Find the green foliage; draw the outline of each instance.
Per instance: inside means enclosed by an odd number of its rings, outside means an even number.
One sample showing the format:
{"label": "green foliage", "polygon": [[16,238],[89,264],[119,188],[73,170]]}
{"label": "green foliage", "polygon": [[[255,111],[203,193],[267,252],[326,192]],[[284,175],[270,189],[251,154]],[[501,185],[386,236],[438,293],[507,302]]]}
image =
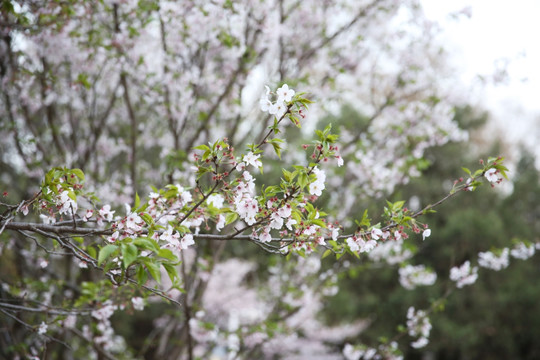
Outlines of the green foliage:
{"label": "green foliage", "polygon": [[[540,332],[540,315],[534,311],[540,292],[540,285],[531,280],[540,277],[540,265],[537,258],[524,261],[511,258],[509,268],[500,272],[480,268],[478,281],[473,286],[453,291],[448,298],[443,297],[453,285],[448,278],[450,268],[467,260],[475,262],[480,251],[513,246],[513,236],[534,240],[540,230],[538,219],[540,212],[540,176],[534,165],[534,158],[524,152],[513,179],[514,189],[513,194],[494,196],[488,187],[479,188],[474,197],[466,193],[443,205],[445,211],[425,217],[432,231],[431,238],[420,243],[413,263],[424,264],[436,270],[439,279],[435,285],[409,291],[399,286],[397,269],[381,269],[375,265],[354,265],[341,280],[340,292],[330,300],[325,312],[330,321],[362,317],[376,320],[358,341],[364,343],[376,343],[381,333],[392,337],[396,328],[405,322],[404,315],[410,305],[427,308],[432,304],[436,310],[431,316],[433,327],[428,347],[421,350],[408,349],[404,358],[416,359],[429,352],[439,359],[481,358],[486,359],[537,359],[540,355],[540,348],[536,340]],[[481,169],[475,172],[461,167],[463,160],[468,158],[469,168],[476,168],[481,154],[474,154],[467,144],[460,143],[429,150],[425,156],[432,163],[422,177],[412,180],[410,184],[396,190],[384,210],[384,216],[400,222],[400,213],[407,204],[392,199],[406,199],[416,194],[422,205],[434,203],[448,188],[448,183],[463,171],[470,177],[482,176],[489,167],[497,168],[504,177],[507,169],[497,167],[499,159],[489,158]],[[462,127],[470,129],[476,128],[485,122],[485,113],[478,116],[469,108],[457,108],[456,119]],[[363,213],[361,224],[368,226],[367,212]]]}

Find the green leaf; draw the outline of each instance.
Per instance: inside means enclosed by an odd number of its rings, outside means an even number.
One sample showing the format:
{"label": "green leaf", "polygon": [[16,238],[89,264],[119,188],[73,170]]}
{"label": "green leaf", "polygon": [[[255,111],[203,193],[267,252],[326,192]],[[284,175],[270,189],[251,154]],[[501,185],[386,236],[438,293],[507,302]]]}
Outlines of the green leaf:
{"label": "green leaf", "polygon": [[157,253],[157,255],[163,258],[176,262],[178,261],[178,259],[173,253],[170,249],[160,249]]}
{"label": "green leaf", "polygon": [[174,280],[178,277],[178,273],[175,267],[170,264],[168,264],[164,263],[163,266],[167,272],[171,281],[174,282]]}
{"label": "green leaf", "polygon": [[152,240],[148,238],[138,238],[133,241],[133,244],[143,249],[155,252],[159,251],[159,246]]}
{"label": "green leaf", "polygon": [[288,182],[292,181],[295,177],[297,173],[296,171],[294,172],[290,172],[284,169],[282,169],[283,174],[284,178],[284,180]]}
{"label": "green leaf", "polygon": [[94,247],[90,246],[88,246],[86,250],[88,254],[89,255],[93,258],[95,259],[97,254],[96,249]]}
{"label": "green leaf", "polygon": [[133,244],[127,244],[123,243],[121,247],[122,249],[122,253],[124,268],[128,269],[128,266],[136,260],[138,253],[137,247]]}
{"label": "green leaf", "polygon": [[151,275],[156,281],[159,285],[161,282],[161,273],[159,269],[159,265],[155,262],[151,261],[146,261],[145,264],[146,265],[148,270]]}
{"label": "green leaf", "polygon": [[226,225],[228,225],[232,223],[238,219],[238,214],[231,212],[226,215]]}
{"label": "green leaf", "polygon": [[87,74],[83,73],[79,73],[77,77],[77,81],[87,89],[89,89],[91,88],[91,84],[88,80],[88,78]]}
{"label": "green leaf", "polygon": [[358,221],[357,224],[360,227],[366,226],[364,227],[370,227],[371,224],[370,221],[368,214],[368,210],[366,208],[363,214],[362,218],[359,223]]}
{"label": "green leaf", "polygon": [[210,148],[206,145],[200,145],[193,148],[197,150],[210,151]]}
{"label": "green leaf", "polygon": [[328,249],[329,250],[327,250],[323,253],[322,258],[323,259],[330,255],[331,253],[332,255],[332,251]]}
{"label": "green leaf", "polygon": [[397,211],[401,209],[402,209],[403,205],[404,207],[405,201],[399,201],[395,202],[392,206],[392,210],[394,211]]}
{"label": "green leaf", "polygon": [[332,126],[332,124],[330,123],[325,127],[324,132],[324,134],[325,136],[329,134],[331,130]]}
{"label": "green leaf", "polygon": [[154,223],[154,221],[152,217],[147,213],[140,213],[139,216],[144,220],[147,225],[153,225]]}
{"label": "green leaf", "polygon": [[100,249],[100,250],[98,258],[98,265],[102,265],[100,264],[105,260],[118,249],[118,246],[110,244]]}
{"label": "green leaf", "polygon": [[302,218],[301,214],[298,210],[294,209],[292,212],[291,217],[292,215],[293,219],[297,221],[297,224],[300,224],[302,220]]}
{"label": "green leaf", "polygon": [[84,239],[81,237],[73,237],[72,239],[77,242],[81,245],[84,243]]}
{"label": "green leaf", "polygon": [[80,180],[84,180],[85,178],[85,176],[82,170],[77,168],[76,169],[72,169],[71,172],[72,173],[77,176]]}
{"label": "green leaf", "polygon": [[136,274],[138,283],[141,285],[145,284],[147,280],[147,274],[142,265],[139,265],[137,268],[137,272]]}
{"label": "green leaf", "polygon": [[279,144],[274,142],[272,142],[272,146],[273,146],[275,152],[279,159],[281,159],[281,148]]}
{"label": "green leaf", "polygon": [[299,175],[298,179],[298,183],[302,189],[306,187],[307,186],[309,182],[309,178],[307,174],[308,173],[302,172]]}
{"label": "green leaf", "polygon": [[320,219],[315,219],[311,220],[311,222],[312,224],[320,226],[322,228],[326,228],[326,223]]}
{"label": "green leaf", "polygon": [[135,200],[134,207],[135,209],[139,208],[140,204],[140,198],[137,192],[135,194]]}
{"label": "green leaf", "polygon": [[68,196],[74,201],[78,200],[77,199],[75,194],[72,190],[68,190]]}

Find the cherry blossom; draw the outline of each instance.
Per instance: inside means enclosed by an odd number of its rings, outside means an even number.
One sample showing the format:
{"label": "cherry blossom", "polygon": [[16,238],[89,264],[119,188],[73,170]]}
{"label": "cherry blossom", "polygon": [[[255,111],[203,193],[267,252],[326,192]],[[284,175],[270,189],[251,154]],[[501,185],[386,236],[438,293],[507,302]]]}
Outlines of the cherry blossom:
{"label": "cherry blossom", "polygon": [[286,205],[278,209],[277,213],[280,217],[284,218],[288,218],[291,216],[292,210],[291,206],[290,204],[286,204]]}
{"label": "cherry blossom", "polygon": [[115,231],[112,235],[107,238],[107,242],[108,241],[112,243],[116,242],[119,239],[120,235],[119,231]]}
{"label": "cherry blossom", "polygon": [[83,221],[87,222],[89,220],[92,218],[94,211],[95,210],[89,209],[88,209],[83,217]]}
{"label": "cherry blossom", "polygon": [[344,165],[344,161],[342,157],[340,155],[336,155],[335,158],[337,160],[337,164],[339,168],[340,167]]}
{"label": "cherry blossom", "polygon": [[316,180],[312,182],[309,186],[309,191],[311,195],[320,196],[322,195],[322,190],[326,189],[325,188],[326,175],[324,171],[319,169],[316,167],[312,169],[315,176]]}
{"label": "cherry blossom", "polygon": [[126,220],[125,224],[127,229],[136,232],[142,230],[142,226],[141,226],[144,222],[140,216],[136,213],[134,212],[129,214],[126,218]]}
{"label": "cherry blossom", "polygon": [[131,299],[131,300],[134,309],[140,311],[144,310],[144,305],[145,307],[144,300],[144,299],[140,297],[135,297]]}
{"label": "cherry blossom", "polygon": [[377,243],[376,241],[371,239],[372,240],[363,241],[365,240],[360,239],[360,244],[361,242],[360,248],[360,252],[369,252],[373,250],[377,245]]}
{"label": "cherry blossom", "polygon": [[180,248],[184,250],[191,246],[195,244],[192,234],[185,234],[180,241]]}
{"label": "cherry blossom", "polygon": [[270,229],[269,227],[265,227],[261,233],[258,238],[261,242],[266,243],[264,242],[269,242],[273,239],[272,238],[270,234]]}
{"label": "cherry blossom", "polygon": [[433,285],[437,279],[437,275],[432,271],[428,269],[423,265],[419,265],[415,266],[411,265],[407,265],[399,269],[399,279],[400,283],[404,288],[408,290],[412,290],[418,286],[426,286]]}
{"label": "cherry blossom", "polygon": [[520,242],[515,245],[510,252],[511,256],[518,259],[525,260],[531,257],[535,254],[535,247],[532,245],[528,245],[522,242]]}
{"label": "cherry blossom", "polygon": [[48,216],[44,214],[40,214],[39,216],[42,220],[44,224],[52,224],[56,223],[56,218],[53,216]]}
{"label": "cherry blossom", "polygon": [[262,165],[261,161],[259,160],[260,156],[261,155],[256,155],[252,153],[254,152],[249,152],[248,154],[243,157],[243,161],[248,165],[251,165],[256,168],[260,168]]}
{"label": "cherry blossom", "polygon": [[322,183],[318,181],[313,181],[309,186],[309,192],[311,195],[320,196],[322,195],[322,191],[325,189],[325,185]]}
{"label": "cherry blossom", "polygon": [[350,250],[354,252],[366,253],[371,251],[377,246],[377,242],[376,241],[371,239],[367,241],[361,238],[357,237],[353,237],[351,238],[347,238],[346,241],[347,245],[348,245]]}
{"label": "cherry blossom", "polygon": [[295,94],[295,92],[293,89],[289,89],[288,85],[284,84],[281,88],[279,88],[276,92],[278,96],[278,102],[290,102]]}
{"label": "cherry blossom", "polygon": [[169,226],[166,231],[163,232],[159,238],[161,240],[167,241],[169,243],[178,244],[178,241],[180,237],[180,234],[174,230],[171,226]]}
{"label": "cherry blossom", "polygon": [[356,252],[360,250],[360,247],[358,243],[352,238],[348,238],[347,237],[346,242],[349,248],[352,252]]}
{"label": "cherry blossom", "polygon": [[63,191],[58,197],[56,203],[59,208],[59,210],[58,210],[60,214],[65,214],[69,215],[74,214],[77,212],[78,206],[76,202],[72,199],[70,197],[67,191]]}
{"label": "cherry blossom", "polygon": [[338,239],[339,233],[339,227],[337,227],[329,223],[328,228],[331,232],[331,236],[332,240],[336,241]]}
{"label": "cherry blossom", "polygon": [[103,305],[103,306],[98,309],[91,312],[92,317],[96,318],[99,321],[103,321],[109,319],[114,313],[116,311],[118,307],[115,305],[110,301],[106,301]]}
{"label": "cherry blossom", "polygon": [[432,326],[430,321],[425,311],[421,310],[417,310],[413,307],[409,307],[407,314],[407,330],[409,335],[413,337],[417,337],[419,338],[410,345],[415,348],[420,348],[424,347],[428,344],[429,340],[428,340]]}
{"label": "cherry blossom", "polygon": [[488,181],[492,183],[496,183],[499,179],[497,175],[497,169],[493,168],[487,170],[484,175]]}
{"label": "cherry blossom", "polygon": [[374,240],[378,240],[382,235],[383,234],[382,230],[381,230],[377,228],[373,228],[371,232],[371,238]]}
{"label": "cherry blossom", "polygon": [[465,287],[464,286],[473,284],[477,280],[478,276],[478,267],[471,267],[470,263],[471,262],[467,261],[459,267],[452,267],[450,271],[450,279],[456,282],[456,286],[459,288]]}
{"label": "cherry blossom", "polygon": [[245,220],[248,225],[253,225],[256,221],[256,216],[259,210],[258,204],[255,199],[246,196],[243,200],[239,201],[236,205],[236,211],[241,218]]}
{"label": "cherry blossom", "polygon": [[264,112],[269,112],[272,105],[272,102],[266,97],[261,97],[259,104],[260,104],[260,109]]}
{"label": "cherry blossom", "polygon": [[283,226],[283,218],[276,212],[271,215],[271,219],[270,226],[271,229],[281,229]]}
{"label": "cherry blossom", "polygon": [[111,211],[111,206],[107,204],[108,205],[104,205],[99,211],[99,215],[104,219],[109,222],[113,220],[113,216],[115,211]]}
{"label": "cherry blossom", "polygon": [[215,208],[219,209],[223,208],[224,200],[225,200],[223,196],[219,194],[211,194],[207,199],[207,203],[210,205],[214,206]]}
{"label": "cherry blossom", "polygon": [[478,262],[479,266],[493,270],[498,271],[502,270],[509,266],[509,248],[505,248],[497,255],[492,252],[480,252],[478,255]]}
{"label": "cherry blossom", "polygon": [[277,102],[271,105],[268,110],[270,114],[274,115],[278,118],[280,118],[286,113],[287,109],[286,105],[282,102],[281,101],[277,101]]}
{"label": "cherry blossom", "polygon": [[297,224],[297,221],[295,219],[291,218],[287,221],[286,226],[289,231],[291,231],[292,230],[292,226]]}
{"label": "cherry blossom", "polygon": [[42,335],[46,333],[48,329],[48,325],[44,322],[42,321],[40,325],[39,326],[38,330],[38,334]]}
{"label": "cherry blossom", "polygon": [[218,215],[218,220],[216,224],[216,229],[217,231],[221,231],[224,228],[226,220],[225,216],[224,216],[221,214]]}

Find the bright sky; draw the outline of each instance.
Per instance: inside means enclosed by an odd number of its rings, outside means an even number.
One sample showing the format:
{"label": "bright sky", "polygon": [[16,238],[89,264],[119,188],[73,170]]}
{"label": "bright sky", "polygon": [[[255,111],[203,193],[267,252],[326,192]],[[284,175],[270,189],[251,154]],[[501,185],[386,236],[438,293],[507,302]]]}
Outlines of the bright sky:
{"label": "bright sky", "polygon": [[[523,140],[529,149],[535,148],[538,160],[540,156],[540,120],[540,0],[454,0],[450,1],[436,0],[421,0],[428,18],[436,21],[443,27],[449,50],[455,55],[455,64],[463,70],[462,80],[475,88],[473,99],[484,106],[490,111],[498,126],[506,136],[506,140],[512,143]],[[493,75],[497,69],[504,69],[507,62],[508,78],[497,86],[490,84],[480,88],[477,75]],[[471,14],[470,19],[466,15],[452,16],[465,8],[470,8],[465,13]]]}

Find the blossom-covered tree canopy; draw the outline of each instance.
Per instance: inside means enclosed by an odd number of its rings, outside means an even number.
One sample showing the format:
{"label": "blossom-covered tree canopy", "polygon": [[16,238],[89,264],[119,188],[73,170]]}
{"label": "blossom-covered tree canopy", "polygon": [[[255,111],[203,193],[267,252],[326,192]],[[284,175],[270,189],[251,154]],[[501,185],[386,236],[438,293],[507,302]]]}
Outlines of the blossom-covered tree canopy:
{"label": "blossom-covered tree canopy", "polygon": [[[332,327],[315,316],[323,309],[323,300],[338,293],[337,277],[353,260],[404,265],[399,269],[400,283],[407,289],[432,285],[438,277],[431,268],[406,263],[415,254],[407,239],[429,241],[433,236],[423,216],[448,199],[487,182],[496,185],[506,176],[502,158],[491,158],[459,178],[437,202],[411,210],[404,201],[384,202],[382,198],[426,168],[425,149],[468,138],[453,120],[453,108],[460,95],[453,88],[443,49],[437,39],[437,26],[426,19],[418,2],[389,0],[93,1],[8,1],[1,4],[0,51],[1,184],[0,247],[2,278],[0,309],[8,337],[0,339],[0,354],[10,357],[105,358],[270,358],[400,358],[398,340],[366,346],[346,343],[369,325],[363,319]],[[427,345],[431,327],[428,312],[411,307],[403,320],[413,348]],[[337,112],[347,103],[365,118],[364,124],[320,125],[323,115]],[[122,313],[134,317],[145,314],[140,343],[122,337]],[[468,262],[451,270],[450,277],[458,288],[475,282],[478,268]],[[354,220],[360,199],[381,198],[381,221],[373,224],[368,212]],[[508,260],[507,248],[500,254],[480,253],[479,266],[500,270]],[[241,241],[269,257],[257,266],[256,254],[234,245]],[[332,266],[321,266],[322,258],[337,259]]]}

